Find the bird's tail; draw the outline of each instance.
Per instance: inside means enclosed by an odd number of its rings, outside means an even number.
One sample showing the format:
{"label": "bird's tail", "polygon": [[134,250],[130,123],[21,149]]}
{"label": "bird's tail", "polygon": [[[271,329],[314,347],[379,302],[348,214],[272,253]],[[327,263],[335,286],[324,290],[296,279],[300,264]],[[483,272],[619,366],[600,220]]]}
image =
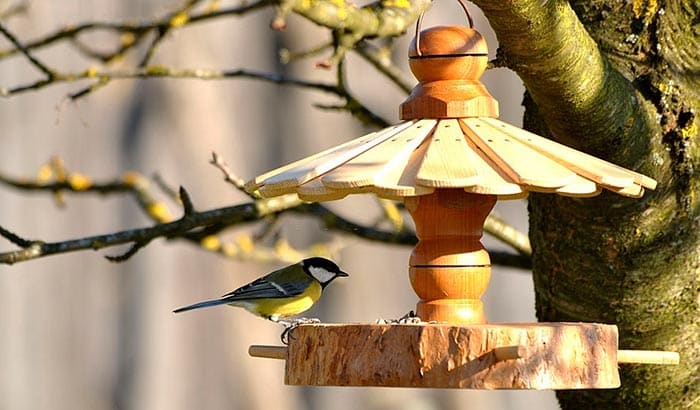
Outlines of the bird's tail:
{"label": "bird's tail", "polygon": [[230,303],[230,301],[223,299],[213,299],[215,300],[210,300],[197,303],[187,306],[179,308],[173,311],[174,313],[178,313],[195,309],[226,304]]}

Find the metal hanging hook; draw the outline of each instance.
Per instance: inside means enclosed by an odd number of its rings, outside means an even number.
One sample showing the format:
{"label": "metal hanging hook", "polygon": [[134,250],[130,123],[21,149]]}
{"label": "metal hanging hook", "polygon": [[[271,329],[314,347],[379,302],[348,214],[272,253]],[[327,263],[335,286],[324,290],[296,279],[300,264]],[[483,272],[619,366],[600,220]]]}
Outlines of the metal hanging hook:
{"label": "metal hanging hook", "polygon": [[[422,53],[420,50],[420,39],[421,25],[425,12],[422,12],[419,16],[416,22],[415,47],[415,52],[417,57],[421,57]],[[473,19],[469,10],[464,0],[457,0],[466,14],[466,17],[469,24],[469,28],[473,28],[474,24]]]}

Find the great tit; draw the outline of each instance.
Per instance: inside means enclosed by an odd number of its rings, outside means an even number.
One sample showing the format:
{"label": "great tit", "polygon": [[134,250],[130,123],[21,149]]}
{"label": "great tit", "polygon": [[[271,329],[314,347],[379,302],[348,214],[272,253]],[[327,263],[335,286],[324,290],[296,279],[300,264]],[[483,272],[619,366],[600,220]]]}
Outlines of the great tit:
{"label": "great tit", "polygon": [[348,277],[347,273],[342,271],[335,263],[327,259],[319,257],[312,257],[272,272],[217,299],[200,302],[174,310],[177,313],[199,308],[226,304],[237,307],[241,307],[256,315],[275,322],[282,322],[282,318],[297,315],[309,309],[320,297],[324,288],[337,277]]}

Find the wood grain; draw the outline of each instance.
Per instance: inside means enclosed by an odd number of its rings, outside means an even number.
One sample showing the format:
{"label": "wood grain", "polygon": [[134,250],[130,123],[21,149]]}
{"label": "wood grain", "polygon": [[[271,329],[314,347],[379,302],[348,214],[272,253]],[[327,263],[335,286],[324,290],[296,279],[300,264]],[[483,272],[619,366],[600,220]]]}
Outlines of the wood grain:
{"label": "wood grain", "polygon": [[488,124],[505,132],[510,136],[548,156],[552,159],[558,161],[574,170],[580,174],[601,184],[616,188],[623,188],[628,187],[632,184],[637,184],[649,189],[655,189],[656,181],[644,175],[625,168],[542,137],[496,119],[481,119],[484,123]]}
{"label": "wood grain", "polygon": [[[490,324],[472,325],[428,324],[384,325],[374,324],[346,324],[340,325],[322,324],[302,325],[293,331],[289,346],[285,382],[292,385],[418,387],[488,389],[559,389],[614,388],[620,385],[617,367],[617,327],[613,325],[582,323],[535,323],[531,324]],[[521,345],[520,351],[526,357],[509,359],[507,355],[497,358],[494,349]]]}
{"label": "wood grain", "polygon": [[414,150],[432,133],[433,127],[437,124],[437,120],[422,120],[395,134],[390,138],[377,145],[372,149],[365,152],[323,176],[322,181],[324,185],[337,189],[344,189],[370,186],[374,185],[393,169],[405,166]]}
{"label": "wood grain", "polygon": [[517,183],[540,190],[554,190],[574,181],[576,174],[569,169],[531,149],[497,129],[484,124],[478,119],[461,119],[462,128],[466,136],[477,146],[504,172]]}
{"label": "wood grain", "polygon": [[475,154],[467,145],[457,119],[447,119],[439,122],[432,137],[415,180],[416,184],[438,188],[450,188],[474,186],[482,181],[475,164],[478,160]]}
{"label": "wood grain", "polygon": [[254,180],[250,187],[261,182],[271,190],[289,187],[295,187],[331,170],[379,144],[412,124],[413,123],[409,121],[372,133],[336,147],[272,171]]}

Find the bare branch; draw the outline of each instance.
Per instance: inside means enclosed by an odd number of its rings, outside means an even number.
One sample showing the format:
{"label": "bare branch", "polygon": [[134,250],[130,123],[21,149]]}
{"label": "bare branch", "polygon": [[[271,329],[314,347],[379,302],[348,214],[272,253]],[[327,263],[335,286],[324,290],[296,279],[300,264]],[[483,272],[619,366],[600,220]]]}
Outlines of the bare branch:
{"label": "bare branch", "polygon": [[181,27],[186,24],[190,17],[189,12],[202,0],[188,0],[182,7],[172,12],[166,17],[168,24],[159,26],[155,36],[138,66],[139,67],[146,67],[155,54],[157,47],[173,28]]}
{"label": "bare branch", "polygon": [[[201,212],[197,212],[173,222],[147,227],[51,243],[31,242],[29,246],[20,250],[0,253],[0,264],[11,264],[52,255],[88,249],[96,250],[126,243],[137,243],[126,254],[115,258],[119,259],[130,256],[144,245],[157,238],[184,238],[193,240],[202,238],[195,229],[215,225],[223,225],[227,227],[257,221],[272,212],[290,211],[318,217],[327,229],[346,233],[368,240],[400,245],[414,245],[418,242],[415,234],[409,230],[395,231],[385,231],[357,224],[340,216],[318,203],[303,203],[294,207],[285,207],[283,203],[272,207],[269,200],[263,200],[268,206],[259,206],[255,202]],[[530,266],[530,258],[497,252],[492,254],[493,262],[521,268]],[[2,232],[9,232],[5,228]]]}
{"label": "bare branch", "polygon": [[251,222],[257,220],[263,215],[255,204],[250,203],[226,208],[221,208],[203,212],[197,212],[173,222],[160,224],[154,226],[111,233],[52,243],[31,243],[32,252],[27,252],[28,247],[19,251],[0,253],[0,263],[10,264],[18,262],[61,253],[65,253],[88,249],[98,250],[107,247],[128,243],[147,243],[156,238],[173,238],[184,235],[195,228],[219,223],[229,225],[233,225],[244,222]]}
{"label": "bare branch", "polygon": [[[283,85],[290,85],[322,91],[344,97],[344,92],[334,85],[291,78],[279,74],[250,71],[242,69],[232,70],[198,69],[178,69],[161,66],[151,66],[139,69],[115,71],[100,71],[92,69],[81,72],[67,74],[56,77],[51,81],[41,80],[6,90],[5,97],[31,90],[36,90],[62,82],[73,82],[81,80],[97,80],[97,82],[105,82],[116,80],[154,78],[214,80],[234,78],[250,78]],[[70,97],[74,99],[85,95],[86,91],[82,90]]]}
{"label": "bare branch", "polygon": [[[52,172],[58,181],[49,181],[50,175],[42,175],[40,180],[16,180],[0,174],[0,182],[19,189],[32,190],[41,190],[54,193],[70,192],[87,194],[92,193],[106,194],[128,192],[134,196],[143,210],[157,225],[150,227],[53,243],[46,243],[24,239],[0,226],[0,235],[23,249],[11,252],[0,253],[0,262],[9,264],[54,254],[89,249],[97,249],[129,243],[134,245],[122,255],[107,258],[114,261],[126,260],[151,241],[159,237],[185,239],[205,249],[228,256],[250,255],[254,253],[266,260],[274,253],[258,250],[236,251],[234,244],[223,244],[215,236],[225,230],[240,224],[275,218],[271,224],[275,226],[275,221],[280,214],[290,212],[313,216],[319,219],[327,229],[342,232],[368,240],[400,245],[413,245],[418,242],[415,233],[404,226],[398,213],[398,207],[390,206],[384,208],[391,223],[391,229],[385,230],[355,223],[340,216],[321,204],[303,202],[294,194],[265,199],[261,199],[252,194],[254,201],[246,204],[203,212],[196,212],[186,192],[181,189],[179,196],[186,214],[179,220],[174,220],[165,204],[155,199],[148,189],[148,179],[139,173],[129,172],[119,179],[109,182],[98,183],[83,174],[70,172],[59,158],[53,158],[40,174]],[[507,253],[492,253],[493,263],[523,268],[530,267],[530,257],[517,248],[522,255],[518,256]],[[220,156],[213,153],[212,163],[223,172],[226,180],[237,181],[234,185],[244,193],[242,180],[234,175]],[[267,233],[276,231],[272,227]]]}

